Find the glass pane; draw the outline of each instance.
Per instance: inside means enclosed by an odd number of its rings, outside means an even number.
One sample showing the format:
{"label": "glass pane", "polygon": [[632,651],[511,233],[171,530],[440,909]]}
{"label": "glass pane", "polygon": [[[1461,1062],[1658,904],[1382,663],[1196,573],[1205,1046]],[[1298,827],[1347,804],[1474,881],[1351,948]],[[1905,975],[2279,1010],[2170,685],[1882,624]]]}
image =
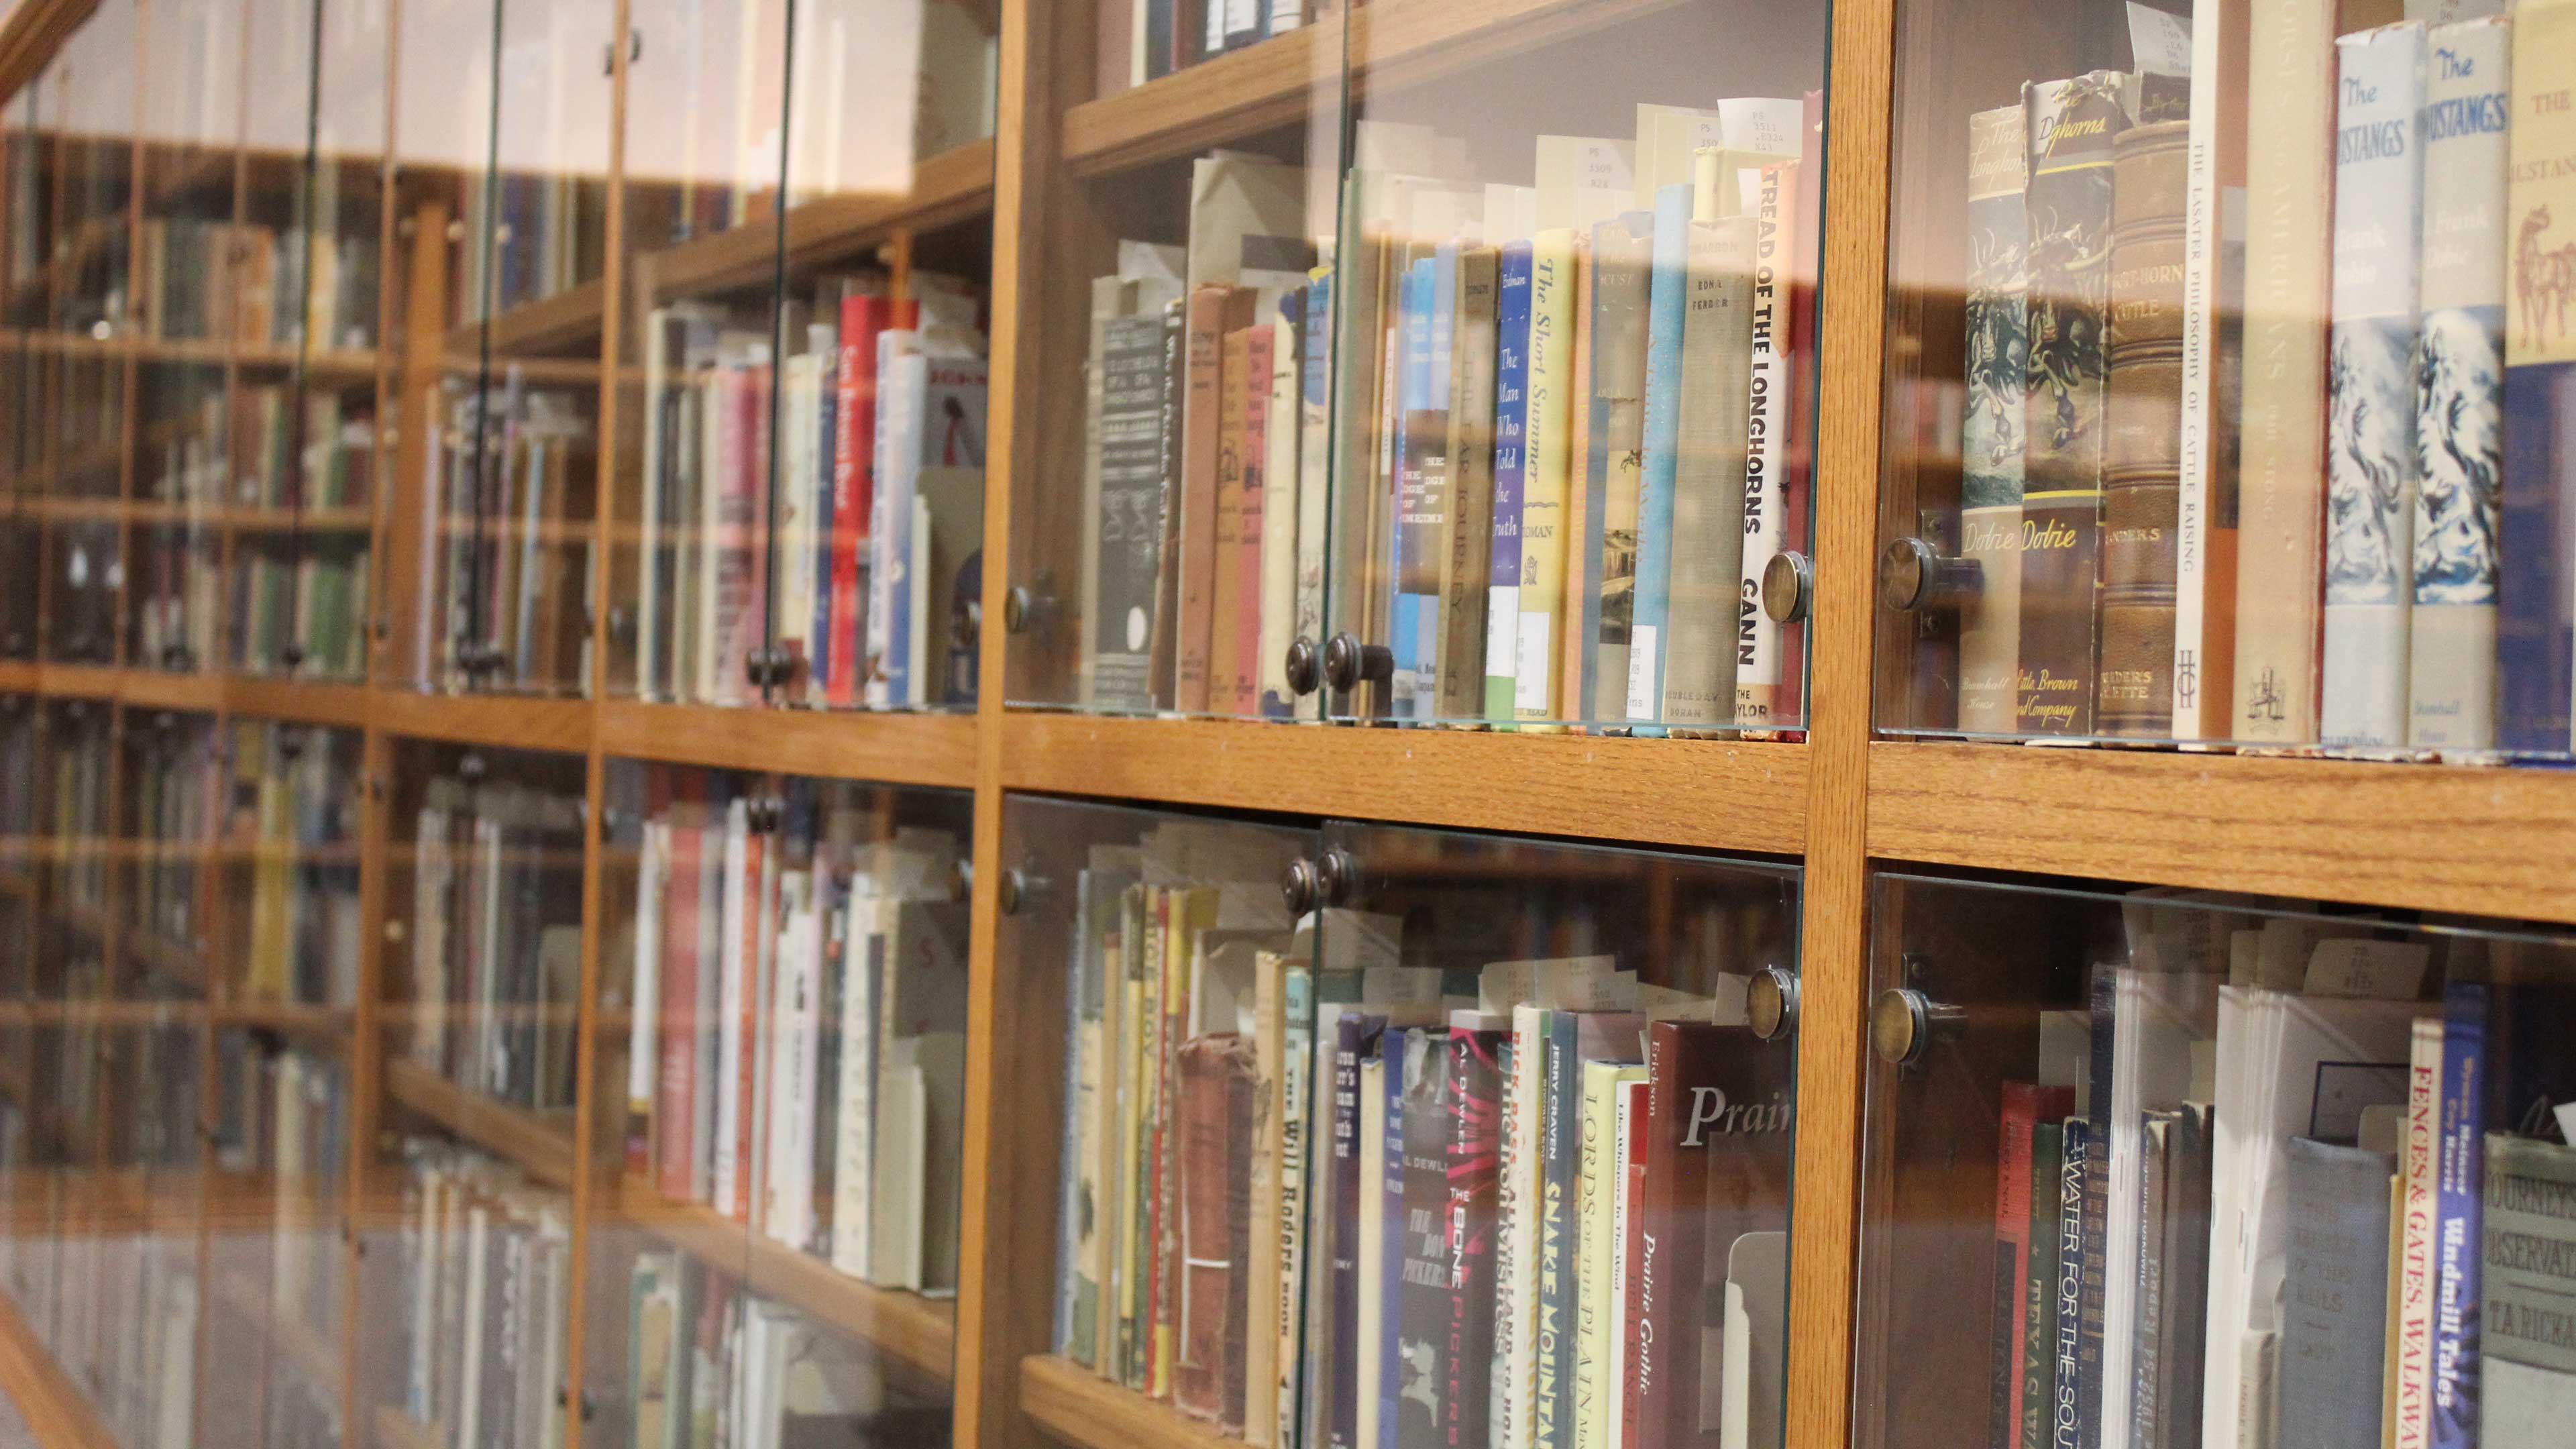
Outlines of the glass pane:
{"label": "glass pane", "polygon": [[986,335],[997,13],[962,0],[831,0],[785,10],[757,5],[726,25],[686,9],[636,10],[630,82],[679,104],[629,110],[627,201],[633,299],[627,350],[644,377],[622,452],[613,624],[621,686],[647,698],[848,707],[969,707],[975,698],[987,402]]}
{"label": "glass pane", "polygon": [[960,791],[744,775],[619,761],[611,768],[605,907],[616,927],[604,941],[593,1170],[603,1213],[591,1236],[585,1371],[594,1432],[618,1442],[658,1442],[671,1425],[706,1421],[738,1403],[737,1432],[811,1444],[944,1443],[948,1433],[962,1178],[968,919],[962,867],[971,834],[972,797]]}
{"label": "glass pane", "polygon": [[2551,7],[2237,7],[2154,0],[2151,5],[1902,9],[1896,96],[1881,588],[1891,607],[1877,709],[1881,728],[1913,734],[2207,742],[2376,757],[2561,758],[2570,752],[2569,610],[2554,433],[2562,333],[2533,281],[2550,250],[2548,157],[2559,142],[2548,72],[2566,37]]}
{"label": "glass pane", "polygon": [[1038,410],[1034,473],[1013,480],[1011,701],[1115,712],[1314,717],[1317,707],[1291,683],[1290,646],[1302,637],[1308,660],[1322,644],[1329,328],[1325,326],[1336,219],[1343,112],[1340,27],[1302,25],[1299,6],[1205,5],[1206,31],[1149,27],[1146,9],[1102,4],[1092,62],[1061,68],[1076,99],[1092,74],[1091,100],[1067,111],[1063,162],[1073,180],[1048,194],[1043,270],[1023,345],[1050,404]]}
{"label": "glass pane", "polygon": [[2058,890],[1889,874],[1875,883],[1855,1443],[1872,1446],[1958,1442],[2047,1442],[2052,1431],[2110,1445],[2168,1443],[2436,1441],[2471,1424],[2496,1449],[2555,1443],[2567,1361],[2546,1328],[2565,1300],[2545,1265],[2567,1236],[2563,1205],[2576,1172],[2563,1104],[2576,1099],[2576,1065],[2563,1030],[2576,1006],[2576,939],[2501,923],[2343,909],[2220,892]]}
{"label": "glass pane", "polygon": [[0,109],[0,183],[7,191],[0,203],[0,234],[5,234],[6,249],[0,256],[0,340],[0,416],[8,420],[7,441],[0,445],[0,475],[7,485],[0,492],[0,658],[25,659],[36,655],[39,601],[44,583],[42,511],[44,506],[45,408],[43,381],[50,362],[37,337],[47,302],[50,221],[47,152],[38,124],[38,101],[47,88],[41,75]]}
{"label": "glass pane", "polygon": [[39,1330],[50,1315],[46,1272],[53,1251],[52,1230],[60,1174],[39,1086],[46,1067],[38,1052],[47,1039],[46,1004],[55,999],[53,974],[46,967],[47,930],[41,888],[46,836],[44,745],[46,711],[30,696],[0,696],[0,1004],[0,1110],[0,1201],[7,1205],[0,1235],[0,1284],[21,1322]]}
{"label": "glass pane", "polygon": [[[1262,1402],[1299,1390],[1280,1411],[1282,1426],[1329,1414],[1314,1430],[1402,1446],[1503,1442],[1520,1425],[1592,1421],[1619,1443],[1662,1434],[1694,1443],[1782,1443],[1795,1052],[1798,874],[1787,866],[1335,823],[1325,829],[1310,1072],[1333,1115],[1300,1133],[1322,1149],[1303,1180],[1314,1202],[1342,1204],[1311,1228],[1305,1262],[1332,1264],[1333,1283],[1304,1286],[1301,1379],[1280,1379]],[[1585,1336],[1598,1324],[1603,1351],[1577,1352]]]}
{"label": "glass pane", "polygon": [[1814,327],[1828,6],[1805,3],[1759,8],[1717,4],[1629,7],[1614,21],[1563,36],[1514,16],[1352,30],[1349,65],[1369,86],[1355,106],[1335,278],[1330,629],[1348,637],[1333,713],[1409,721],[1570,721],[1647,733],[1793,730],[1803,723],[1804,629],[1765,610],[1775,557],[1807,554],[1814,426]]}
{"label": "glass pane", "polygon": [[537,1446],[560,1432],[573,1381],[567,1365],[576,1051],[583,947],[583,805],[587,764],[582,757],[401,741],[393,744],[386,812],[385,930],[376,950],[383,1102],[361,1104],[375,1127],[363,1133],[356,1200],[366,1205],[356,1338],[362,1403],[372,1406],[378,1435],[399,1441]]}

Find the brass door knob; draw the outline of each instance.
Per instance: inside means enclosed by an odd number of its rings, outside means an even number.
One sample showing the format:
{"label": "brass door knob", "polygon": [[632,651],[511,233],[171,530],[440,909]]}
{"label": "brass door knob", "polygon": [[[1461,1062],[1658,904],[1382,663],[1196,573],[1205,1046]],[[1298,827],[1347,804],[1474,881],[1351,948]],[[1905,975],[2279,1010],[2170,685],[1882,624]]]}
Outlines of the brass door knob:
{"label": "brass door knob", "polygon": [[1879,559],[1879,588],[1883,604],[1899,612],[1953,610],[1982,591],[1982,567],[1978,560],[1942,557],[1931,544],[1918,537],[1903,536],[1889,542]]}
{"label": "brass door knob", "polygon": [[1870,1032],[1873,1046],[1883,1061],[1900,1067],[1918,1062],[1934,1041],[1956,1035],[1965,1013],[1957,1007],[1936,1002],[1914,988],[1898,987],[1882,991],[1870,1010]]}
{"label": "brass door knob", "polygon": [[1760,586],[1761,603],[1765,613],[1773,622],[1783,624],[1798,622],[1807,616],[1812,602],[1812,564],[1805,554],[1794,551],[1784,551],[1775,555],[1765,567]]}
{"label": "brass door knob", "polygon": [[1747,987],[1745,1008],[1749,1024],[1757,1037],[1765,1041],[1779,1041],[1794,1032],[1799,1004],[1799,981],[1794,971],[1778,965],[1766,965],[1753,975]]}

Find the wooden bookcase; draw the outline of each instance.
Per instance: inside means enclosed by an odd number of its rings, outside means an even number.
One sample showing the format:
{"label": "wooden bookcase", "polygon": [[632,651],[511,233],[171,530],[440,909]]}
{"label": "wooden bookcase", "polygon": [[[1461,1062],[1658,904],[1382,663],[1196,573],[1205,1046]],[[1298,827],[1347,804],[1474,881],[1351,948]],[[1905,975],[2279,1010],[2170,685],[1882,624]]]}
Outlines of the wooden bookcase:
{"label": "wooden bookcase", "polygon": [[[1846,0],[1832,7],[1807,729],[1799,742],[1663,740],[1090,715],[1004,706],[1011,635],[982,631],[979,702],[971,713],[841,713],[420,691],[402,677],[394,647],[426,604],[389,588],[419,551],[417,449],[380,471],[372,510],[305,520],[307,527],[373,531],[378,586],[373,678],[347,684],[156,669],[122,655],[85,663],[0,661],[0,695],[89,704],[131,731],[161,712],[330,726],[363,736],[363,851],[384,857],[401,828],[382,804],[398,741],[552,751],[587,762],[583,1001],[600,1000],[603,774],[617,758],[973,791],[972,962],[960,1291],[952,1304],[865,1287],[795,1253],[754,1249],[747,1279],[952,1392],[958,1443],[980,1449],[1056,1440],[1090,1449],[1224,1449],[1205,1426],[1047,1355],[1056,1186],[1031,1164],[1052,1163],[1057,1124],[1020,1059],[1050,1060],[1062,1030],[1054,970],[997,950],[1004,795],[1026,792],[1737,852],[1804,867],[1788,1445],[1832,1449],[1850,1438],[1872,861],[2258,891],[2337,902],[2576,924],[2576,774],[2092,748],[2045,750],[1873,737],[1874,654],[1886,649],[1875,593],[1897,0]],[[976,220],[991,225],[991,399],[982,617],[1004,617],[1020,480],[1039,476],[1044,416],[1079,366],[1053,247],[1090,181],[1297,122],[1329,56],[1371,55],[1350,85],[1452,72],[1674,0],[1382,0],[1112,96],[1093,98],[1088,0],[1001,0],[996,137],[925,160],[909,195],[819,202],[655,257],[657,285],[700,287],[760,277],[781,235],[791,262],[877,251],[903,259],[915,234]],[[438,291],[446,211],[387,187],[382,275],[408,269],[411,356],[331,351],[303,365],[373,383],[379,417],[426,429],[439,370],[485,347],[558,384],[599,387],[600,476],[614,476],[629,283],[612,204],[604,276],[454,333]],[[483,1101],[382,1051],[384,1003],[368,966],[353,1011],[270,1023],[337,1041],[352,1066],[351,1141],[365,1142],[387,1102],[569,1191],[577,1265],[588,1224],[617,1209],[673,1245],[733,1252],[738,1228],[575,1170],[595,1155],[593,1030],[580,1031],[582,1104],[545,1117]],[[0,333],[0,351],[112,367],[127,398],[113,494],[66,499],[44,488],[0,529],[84,522],[149,527],[167,508],[137,495],[134,389],[146,363],[275,370],[296,365],[284,349],[78,336],[24,326]],[[96,1410],[0,1301],[0,1382],[49,1444],[108,1443]],[[0,94],[28,82],[92,11],[95,0],[25,0],[0,29]],[[365,1396],[348,1347],[286,1336],[276,1346],[342,1382],[341,1423],[380,1446],[430,1442],[422,1428]],[[101,1214],[149,1212],[148,1184],[62,1183]],[[387,918],[385,871],[370,866],[361,892],[362,938],[376,940]],[[277,526],[262,510],[225,508],[195,519],[222,537]],[[606,658],[612,601],[605,567],[590,601],[595,657]],[[618,523],[603,506],[573,525],[605,557]],[[387,1211],[352,1172],[340,1213],[348,1221]],[[622,136],[628,48],[607,47]],[[579,1270],[567,1362],[583,1362]],[[243,153],[237,181],[292,169]],[[151,949],[105,922],[107,951]],[[218,1277],[208,1295],[259,1291]]]}

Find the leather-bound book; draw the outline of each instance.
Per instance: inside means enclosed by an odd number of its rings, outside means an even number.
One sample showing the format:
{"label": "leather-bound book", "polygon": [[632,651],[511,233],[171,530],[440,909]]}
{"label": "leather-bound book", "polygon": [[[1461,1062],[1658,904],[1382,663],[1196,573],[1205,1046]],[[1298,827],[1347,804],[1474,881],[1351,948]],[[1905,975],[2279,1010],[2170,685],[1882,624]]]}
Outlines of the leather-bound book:
{"label": "leather-bound book", "polygon": [[1200,1036],[1186,1043],[1179,1052],[1177,1101],[1180,1117],[1181,1267],[1178,1358],[1172,1396],[1181,1410],[1239,1436],[1244,1425],[1250,1285],[1243,1280],[1249,1257],[1250,1205],[1250,1155],[1254,1148],[1255,1051],[1252,1043],[1237,1033]]}
{"label": "leather-bound book", "polygon": [[2144,123],[2116,137],[2107,358],[2107,413],[2099,669],[2096,684],[2096,728],[2105,735],[2163,738],[2170,733],[2183,345],[2184,214],[2188,120],[2172,119]]}

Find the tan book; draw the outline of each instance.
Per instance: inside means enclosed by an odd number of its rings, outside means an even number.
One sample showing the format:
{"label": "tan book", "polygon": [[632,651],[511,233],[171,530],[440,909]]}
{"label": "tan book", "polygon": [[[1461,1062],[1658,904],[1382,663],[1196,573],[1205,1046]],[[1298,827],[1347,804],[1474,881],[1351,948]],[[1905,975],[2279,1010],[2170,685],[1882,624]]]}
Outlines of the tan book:
{"label": "tan book", "polygon": [[1194,287],[1187,302],[1179,523],[1177,674],[1176,708],[1185,713],[1204,713],[1211,708],[1211,669],[1218,544],[1218,473],[1223,417],[1222,352],[1225,335],[1250,323],[1254,294],[1225,284]]}
{"label": "tan book", "polygon": [[1444,720],[1472,720],[1484,714],[1484,658],[1492,543],[1495,350],[1497,336],[1498,252],[1492,246],[1465,246],[1457,253],[1448,409],[1450,485],[1440,550],[1441,640],[1435,717]]}
{"label": "tan book", "polygon": [[1246,412],[1244,399],[1249,382],[1251,330],[1249,326],[1229,330],[1221,341],[1215,476],[1214,549],[1208,641],[1207,709],[1220,714],[1243,713],[1235,663],[1241,654],[1240,633],[1245,626],[1258,627],[1257,619],[1246,619],[1242,605],[1244,591],[1246,480]]}

